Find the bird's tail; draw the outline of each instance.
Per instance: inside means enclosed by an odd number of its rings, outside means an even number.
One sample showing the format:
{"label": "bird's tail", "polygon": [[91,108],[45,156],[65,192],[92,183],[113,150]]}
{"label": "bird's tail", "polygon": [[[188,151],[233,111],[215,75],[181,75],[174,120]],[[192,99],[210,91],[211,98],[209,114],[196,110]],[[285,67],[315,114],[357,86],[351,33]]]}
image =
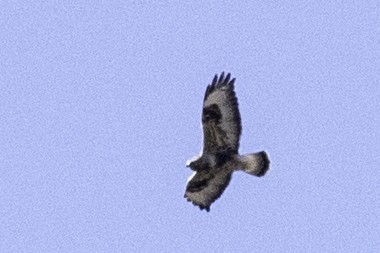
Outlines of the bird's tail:
{"label": "bird's tail", "polygon": [[269,167],[270,161],[266,152],[265,151],[261,151],[261,152],[250,154],[243,155],[239,156],[239,160],[241,169],[245,172],[249,174],[254,175],[259,177],[264,176],[269,169]]}

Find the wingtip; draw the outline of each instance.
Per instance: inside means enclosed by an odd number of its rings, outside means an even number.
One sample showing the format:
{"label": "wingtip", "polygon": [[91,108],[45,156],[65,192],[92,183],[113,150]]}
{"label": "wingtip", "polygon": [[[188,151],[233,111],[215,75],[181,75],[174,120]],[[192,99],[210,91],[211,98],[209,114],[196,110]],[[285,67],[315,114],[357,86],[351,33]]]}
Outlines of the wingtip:
{"label": "wingtip", "polygon": [[207,206],[199,205],[200,210],[206,210],[208,213],[210,210],[210,206]]}
{"label": "wingtip", "polygon": [[227,86],[233,86],[235,81],[235,78],[231,79],[231,73],[227,73],[227,75],[226,76],[224,71],[220,74],[219,79],[217,74],[215,75],[212,84],[214,86],[220,87]]}
{"label": "wingtip", "polygon": [[207,210],[205,211],[210,212],[210,205],[207,206],[202,204],[191,201],[188,197],[186,193],[184,194],[184,198],[186,198],[187,202],[191,202],[194,206],[196,206],[201,210]]}

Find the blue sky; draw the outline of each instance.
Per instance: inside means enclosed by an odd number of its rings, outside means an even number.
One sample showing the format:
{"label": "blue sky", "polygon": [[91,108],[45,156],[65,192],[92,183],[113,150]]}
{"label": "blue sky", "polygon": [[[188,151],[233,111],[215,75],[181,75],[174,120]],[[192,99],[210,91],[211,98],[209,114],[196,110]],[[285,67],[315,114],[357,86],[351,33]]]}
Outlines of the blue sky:
{"label": "blue sky", "polygon": [[[0,252],[376,252],[380,243],[380,116],[380,51],[379,6],[377,1],[236,1],[199,1],[188,3],[169,1],[107,1],[100,2],[74,1],[6,1],[1,4],[0,14],[0,74]],[[183,198],[186,181],[192,172],[185,166],[187,160],[199,153],[202,145],[201,110],[204,92],[214,75],[223,71],[230,72],[236,79],[235,87],[239,101],[243,127],[240,152],[245,153],[267,150],[271,159],[271,169],[265,177],[257,178],[237,172],[223,196],[212,205],[210,213],[202,212]]]}

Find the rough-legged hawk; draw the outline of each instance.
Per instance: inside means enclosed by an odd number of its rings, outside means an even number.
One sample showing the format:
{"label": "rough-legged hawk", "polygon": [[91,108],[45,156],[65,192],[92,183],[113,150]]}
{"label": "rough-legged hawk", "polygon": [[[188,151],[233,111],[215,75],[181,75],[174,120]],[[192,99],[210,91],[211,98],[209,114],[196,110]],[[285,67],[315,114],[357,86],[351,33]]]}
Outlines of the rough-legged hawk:
{"label": "rough-legged hawk", "polygon": [[203,105],[202,121],[204,136],[204,143],[202,155],[197,159],[186,165],[196,172],[189,178],[184,197],[202,210],[210,211],[210,205],[221,196],[223,192],[230,182],[233,171],[241,170],[249,174],[261,177],[268,171],[270,162],[265,151],[244,155],[239,155],[238,151],[241,132],[241,120],[238,108],[238,102],[234,90],[234,83],[235,79],[230,80],[230,73],[225,77],[223,72],[220,77],[215,75],[211,85],[208,85],[205,94]]}

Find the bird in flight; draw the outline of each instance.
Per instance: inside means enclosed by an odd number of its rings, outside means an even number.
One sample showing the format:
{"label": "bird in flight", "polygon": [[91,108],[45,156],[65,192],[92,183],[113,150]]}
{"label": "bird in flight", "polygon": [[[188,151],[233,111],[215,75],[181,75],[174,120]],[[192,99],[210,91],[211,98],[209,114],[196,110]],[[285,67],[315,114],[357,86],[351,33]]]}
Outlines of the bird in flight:
{"label": "bird in flight", "polygon": [[267,153],[263,151],[255,153],[240,155],[238,151],[240,138],[242,129],[240,113],[238,107],[238,103],[234,88],[235,78],[231,79],[229,72],[225,77],[224,72],[218,77],[216,74],[211,84],[207,86],[203,102],[202,121],[204,140],[202,155],[195,160],[188,163],[187,167],[195,172],[188,180],[184,197],[202,210],[210,211],[210,206],[214,201],[220,197],[230,182],[233,172],[240,171],[259,177],[264,176],[268,170],[270,162]]}

